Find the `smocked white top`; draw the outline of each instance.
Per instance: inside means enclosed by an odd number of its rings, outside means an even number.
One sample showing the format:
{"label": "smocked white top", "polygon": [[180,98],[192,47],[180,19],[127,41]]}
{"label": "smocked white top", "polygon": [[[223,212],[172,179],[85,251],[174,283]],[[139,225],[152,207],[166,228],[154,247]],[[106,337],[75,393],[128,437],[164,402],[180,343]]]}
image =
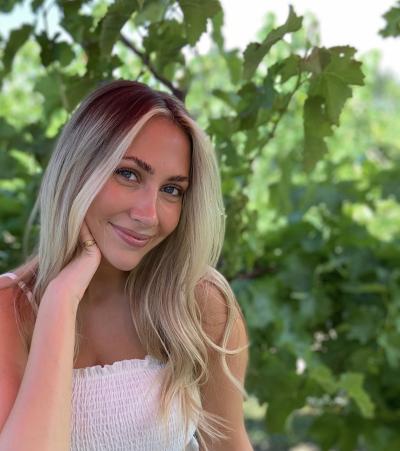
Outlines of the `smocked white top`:
{"label": "smocked white top", "polygon": [[[137,359],[117,361],[109,365],[73,369],[73,381],[71,427],[71,451],[198,451],[199,447],[195,434],[196,425],[191,422],[188,429],[186,443],[183,418],[176,401],[165,430],[161,421],[156,418],[159,396],[160,382],[165,364],[148,355],[144,359]],[[30,301],[33,295],[21,280],[20,285]],[[6,273],[2,275],[15,279],[15,273]]]}

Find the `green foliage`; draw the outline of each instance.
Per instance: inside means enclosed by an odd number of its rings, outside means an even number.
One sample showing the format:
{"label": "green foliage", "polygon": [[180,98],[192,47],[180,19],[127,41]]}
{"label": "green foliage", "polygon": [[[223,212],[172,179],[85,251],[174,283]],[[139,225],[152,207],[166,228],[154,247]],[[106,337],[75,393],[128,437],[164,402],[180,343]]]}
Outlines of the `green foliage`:
{"label": "green foliage", "polygon": [[206,29],[207,23],[207,19],[213,17],[222,12],[219,0],[203,0],[202,2],[189,0],[177,0],[184,14],[184,25],[186,30],[187,42],[191,45],[195,44]]}
{"label": "green foliage", "polygon": [[119,37],[120,31],[125,24],[130,18],[132,16],[133,12],[137,10],[139,5],[135,1],[129,0],[117,0],[115,3],[111,4],[106,13],[106,14],[98,26],[101,30],[100,33],[99,45],[101,52],[101,56],[104,58],[108,58],[116,41]]}
{"label": "green foliage", "polygon": [[8,74],[11,68],[14,57],[16,53],[25,42],[26,42],[32,31],[32,26],[28,25],[24,25],[20,28],[12,31],[5,47],[3,55],[3,70],[2,77]]}
{"label": "green foliage", "polygon": [[316,48],[304,63],[305,69],[310,71],[312,75],[308,92],[308,97],[304,105],[305,167],[311,170],[327,150],[324,138],[333,134],[332,125],[338,125],[341,112],[347,100],[352,94],[351,85],[363,85],[363,74],[360,68],[361,64],[353,59],[356,49],[349,47],[336,47],[328,50]]}
{"label": "green foliage", "polygon": [[[372,55],[363,66],[355,58],[355,50],[349,46],[326,48],[311,45],[305,19],[290,8],[286,22],[279,26],[270,14],[258,37],[241,52],[237,49],[226,50],[222,33],[223,13],[218,0],[78,1],[58,0],[51,6],[60,12],[60,30],[52,36],[47,28],[39,31],[35,25],[22,25],[0,44],[2,58],[0,112],[0,271],[6,271],[20,263],[24,228],[39,187],[41,177],[61,126],[82,98],[102,81],[121,77],[140,80],[181,97],[212,138],[220,164],[227,218],[226,238],[219,268],[230,280],[247,320],[251,342],[247,389],[266,408],[264,428],[273,443],[284,440],[290,446],[309,440],[324,450],[393,450],[399,448],[399,386],[396,378],[400,364],[400,292],[399,249],[400,229],[399,150],[400,86],[394,81],[378,73]],[[198,53],[195,44],[207,30],[214,44],[206,56]],[[30,3],[36,19],[45,15],[44,1],[35,0]],[[18,1],[3,2],[0,11],[10,12]],[[385,15],[393,33],[396,14]],[[35,222],[31,239],[33,244],[39,225]]]}
{"label": "green foliage", "polygon": [[397,6],[392,7],[391,9],[384,14],[384,18],[386,21],[386,26],[378,32],[384,37],[396,37],[400,35],[400,2],[397,2]]}
{"label": "green foliage", "polygon": [[23,0],[3,0],[0,5],[0,11],[3,12],[11,12],[15,6],[19,3],[22,3]]}
{"label": "green foliage", "polygon": [[254,74],[258,66],[273,45],[283,39],[286,34],[298,31],[301,27],[302,23],[302,18],[297,16],[294,11],[292,6],[290,6],[289,15],[285,24],[271,31],[263,41],[261,44],[257,43],[250,43],[247,47],[244,53],[244,78],[247,79],[251,78]]}

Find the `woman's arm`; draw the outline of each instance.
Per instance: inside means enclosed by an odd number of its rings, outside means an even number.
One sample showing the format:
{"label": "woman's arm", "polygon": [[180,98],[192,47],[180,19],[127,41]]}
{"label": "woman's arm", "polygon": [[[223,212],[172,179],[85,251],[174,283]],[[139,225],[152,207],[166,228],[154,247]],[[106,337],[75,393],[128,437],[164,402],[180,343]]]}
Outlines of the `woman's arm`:
{"label": "woman's arm", "polygon": [[[245,427],[243,409],[243,396],[226,375],[221,365],[216,351],[210,350],[209,380],[201,389],[202,406],[207,411],[220,416],[227,421],[232,431],[223,430],[229,439],[212,442],[207,436],[205,437],[207,446],[210,451],[252,451],[253,449],[248,437]],[[211,284],[203,293],[207,293],[207,298],[201,300],[205,317],[205,323],[203,327],[210,338],[220,346],[227,318],[226,302],[216,287]],[[248,359],[248,348],[235,355],[227,355],[226,360],[228,367],[237,379],[244,384]],[[248,341],[245,323],[240,315],[234,325],[226,347],[231,350],[247,345]],[[204,450],[200,446],[200,451]]]}
{"label": "woman's arm", "polygon": [[70,451],[70,429],[73,357],[76,313],[77,308],[72,302],[68,302],[49,286],[41,301],[32,338],[31,347],[22,381],[15,402],[0,434],[0,451]]}

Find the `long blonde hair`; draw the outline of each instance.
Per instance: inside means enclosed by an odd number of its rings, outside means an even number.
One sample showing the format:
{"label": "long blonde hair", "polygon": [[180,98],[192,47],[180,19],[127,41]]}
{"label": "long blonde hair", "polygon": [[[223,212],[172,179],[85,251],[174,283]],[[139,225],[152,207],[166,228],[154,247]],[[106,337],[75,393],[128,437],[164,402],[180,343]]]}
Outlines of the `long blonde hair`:
{"label": "long blonde hair", "polygon": [[[146,254],[138,265],[129,274],[124,288],[130,302],[132,320],[143,345],[148,353],[166,364],[161,388],[160,413],[165,426],[174,399],[177,398],[187,429],[190,421],[197,423],[197,436],[206,450],[203,433],[214,439],[227,437],[217,426],[229,428],[222,418],[202,409],[199,389],[209,378],[208,364],[210,348],[218,353],[223,370],[246,399],[247,394],[242,384],[234,377],[226,363],[226,355],[239,353],[243,348],[229,351],[226,346],[235,322],[242,314],[231,288],[223,276],[215,269],[222,249],[225,227],[225,218],[219,171],[215,153],[208,138],[191,117],[179,100],[172,96],[155,90],[139,82],[119,80],[101,86],[84,99],[63,129],[43,176],[38,196],[28,223],[29,228],[38,210],[40,211],[40,229],[39,240],[25,265],[19,268],[22,279],[28,275],[33,291],[31,305],[35,319],[43,295],[49,283],[76,256],[80,228],[87,211],[93,200],[115,170],[131,142],[147,122],[156,115],[167,116],[189,136],[191,145],[190,185],[183,198],[180,220],[175,230],[162,242]],[[203,329],[202,315],[196,293],[199,284],[216,287],[225,299],[228,315],[221,344],[214,343]],[[78,319],[75,339],[74,362],[78,356],[80,340],[80,325]],[[19,317],[28,352],[30,348],[30,338],[23,323],[27,320]]]}

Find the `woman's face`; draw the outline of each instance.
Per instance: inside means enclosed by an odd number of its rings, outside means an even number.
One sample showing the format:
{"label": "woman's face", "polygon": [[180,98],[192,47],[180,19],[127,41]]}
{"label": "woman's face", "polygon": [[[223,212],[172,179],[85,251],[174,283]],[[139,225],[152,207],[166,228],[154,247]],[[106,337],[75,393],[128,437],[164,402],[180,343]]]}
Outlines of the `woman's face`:
{"label": "woman's face", "polygon": [[[160,116],[151,119],[142,129],[127,150],[124,157],[113,174],[91,204],[86,217],[86,221],[105,259],[114,267],[124,271],[131,271],[147,253],[173,232],[179,221],[182,205],[182,195],[188,189],[190,164],[190,141],[184,132],[168,118]],[[134,235],[148,238],[134,242],[133,245],[128,244],[113,226],[121,227],[130,230]]]}

